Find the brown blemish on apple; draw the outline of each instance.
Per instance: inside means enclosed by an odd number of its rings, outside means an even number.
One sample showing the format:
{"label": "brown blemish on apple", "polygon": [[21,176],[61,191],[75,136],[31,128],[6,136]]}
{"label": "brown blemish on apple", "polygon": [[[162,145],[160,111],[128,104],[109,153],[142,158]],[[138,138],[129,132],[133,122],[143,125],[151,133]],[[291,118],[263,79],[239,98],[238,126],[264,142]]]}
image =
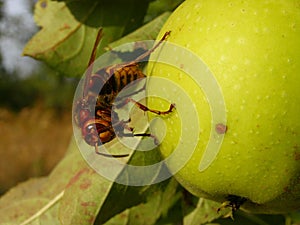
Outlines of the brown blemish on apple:
{"label": "brown blemish on apple", "polygon": [[285,193],[289,193],[290,191],[289,187],[284,187],[283,190]]}
{"label": "brown blemish on apple", "polygon": [[46,8],[47,6],[47,2],[46,1],[42,1],[40,4],[41,8]]}
{"label": "brown blemish on apple", "polygon": [[216,124],[215,129],[218,134],[225,134],[227,132],[228,128],[227,126],[221,123],[217,123],[219,124]]}
{"label": "brown blemish on apple", "polygon": [[298,161],[300,160],[300,151],[298,150],[298,146],[296,147],[295,145],[294,148],[295,149],[297,150],[294,152],[294,158],[297,162]]}

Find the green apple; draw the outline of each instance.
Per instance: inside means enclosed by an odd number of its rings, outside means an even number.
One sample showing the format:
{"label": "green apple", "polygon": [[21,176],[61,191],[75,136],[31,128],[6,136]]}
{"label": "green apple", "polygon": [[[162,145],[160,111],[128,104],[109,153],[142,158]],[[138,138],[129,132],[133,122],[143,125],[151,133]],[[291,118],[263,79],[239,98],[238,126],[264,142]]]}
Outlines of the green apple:
{"label": "green apple", "polygon": [[[170,86],[161,84],[159,88],[167,94],[166,101],[159,98],[149,98],[148,106],[155,109],[167,108],[170,102],[177,104],[173,113],[162,117],[164,121],[164,134],[159,134],[161,123],[154,123],[152,130],[157,136],[165,135],[159,148],[164,158],[169,159],[175,149],[180,145],[176,158],[168,160],[167,164],[179,182],[188,190],[195,195],[222,202],[233,196],[247,199],[241,208],[257,213],[282,213],[300,209],[300,0],[187,0],[175,10],[161,30],[159,38],[167,31],[172,31],[167,41],[182,47],[183,51],[165,51],[165,57],[176,58],[179,66],[172,66],[167,63],[155,63],[147,73],[151,75],[147,88],[150,93],[158,92],[157,83],[150,82],[154,78],[163,78],[172,83]],[[218,84],[219,90],[215,86],[209,87],[204,83],[200,86],[191,75],[184,70],[188,63],[198,65],[198,61],[188,60],[185,51],[191,51],[205,64]],[[208,97],[207,91],[221,93],[220,102],[224,102],[224,120],[214,117],[212,109],[216,115],[219,109],[211,106],[212,101]],[[221,135],[217,149],[206,151],[210,139]],[[208,162],[203,164],[203,156],[214,151],[208,158]],[[192,151],[191,157],[186,161],[179,161]],[[191,116],[192,108],[196,110],[197,116]]]}

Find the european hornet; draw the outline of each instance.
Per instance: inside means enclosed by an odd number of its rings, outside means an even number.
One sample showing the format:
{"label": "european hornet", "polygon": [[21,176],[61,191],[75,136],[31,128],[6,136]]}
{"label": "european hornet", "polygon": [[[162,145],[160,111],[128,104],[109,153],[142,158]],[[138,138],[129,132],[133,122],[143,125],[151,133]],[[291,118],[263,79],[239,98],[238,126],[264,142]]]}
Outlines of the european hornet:
{"label": "european hornet", "polygon": [[[94,73],[92,72],[96,54],[96,50],[102,37],[102,29],[100,29],[97,35],[90,59],[89,61],[83,88],[83,96],[76,102],[74,110],[74,119],[77,126],[81,128],[81,134],[87,144],[95,147],[95,151],[97,154],[109,157],[125,157],[129,154],[116,155],[112,155],[99,152],[98,147],[101,145],[111,141],[118,135],[118,137],[126,137],[143,136],[155,138],[153,135],[146,133],[133,133],[133,128],[128,126],[130,119],[126,121],[122,120],[119,120],[117,113],[112,110],[113,105],[117,95],[123,88],[131,82],[146,76],[139,68],[138,62],[145,59],[169,36],[170,32],[166,32],[159,42],[150,49],[146,51],[131,61],[103,68]],[[134,100],[127,96],[125,103],[132,102],[142,110],[151,112],[160,115],[164,115],[170,113],[176,107],[172,103],[167,111],[162,111],[150,109],[146,106]],[[100,86],[102,87],[101,91],[96,89]]]}

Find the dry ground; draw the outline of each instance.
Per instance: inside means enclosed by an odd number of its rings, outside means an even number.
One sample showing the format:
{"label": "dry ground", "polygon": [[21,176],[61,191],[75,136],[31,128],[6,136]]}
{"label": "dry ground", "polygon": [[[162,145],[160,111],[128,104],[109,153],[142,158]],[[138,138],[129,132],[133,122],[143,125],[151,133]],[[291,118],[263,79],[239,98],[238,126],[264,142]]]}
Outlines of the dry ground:
{"label": "dry ground", "polygon": [[71,111],[67,111],[59,114],[53,110],[47,109],[39,105],[32,107],[23,109],[17,113],[11,112],[6,109],[0,108],[0,188],[0,194],[7,190],[18,183],[32,177],[47,175],[63,156],[68,146],[72,134]]}

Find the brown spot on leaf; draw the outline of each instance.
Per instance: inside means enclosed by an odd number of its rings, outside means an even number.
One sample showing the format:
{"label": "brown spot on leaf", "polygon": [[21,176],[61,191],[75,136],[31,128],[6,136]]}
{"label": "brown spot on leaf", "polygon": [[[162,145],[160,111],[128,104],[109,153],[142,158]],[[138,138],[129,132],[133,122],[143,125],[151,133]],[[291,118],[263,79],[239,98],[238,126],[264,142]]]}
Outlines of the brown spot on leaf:
{"label": "brown spot on leaf", "polygon": [[98,205],[94,202],[81,202],[81,206],[86,207],[90,206],[94,207]]}
{"label": "brown spot on leaf", "polygon": [[85,190],[89,188],[90,187],[92,183],[90,179],[84,179],[84,181],[80,184],[80,188],[81,190]]}
{"label": "brown spot on leaf", "polygon": [[61,28],[59,28],[60,31],[67,30],[71,28],[70,25],[69,25],[66,23],[65,22]]}
{"label": "brown spot on leaf", "polygon": [[80,178],[84,173],[88,173],[89,171],[89,169],[88,168],[84,168],[80,170],[72,177],[67,185],[67,188],[71,186],[80,179]]}

